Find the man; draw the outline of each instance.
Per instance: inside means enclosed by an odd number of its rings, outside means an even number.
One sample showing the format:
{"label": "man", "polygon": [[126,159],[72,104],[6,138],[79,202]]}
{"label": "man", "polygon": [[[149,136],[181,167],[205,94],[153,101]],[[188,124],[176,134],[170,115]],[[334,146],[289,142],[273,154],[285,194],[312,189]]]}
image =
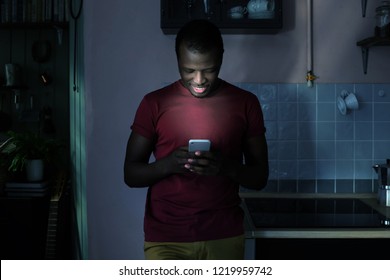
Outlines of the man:
{"label": "man", "polygon": [[[268,177],[268,158],[264,124],[261,108],[256,96],[218,78],[222,63],[224,48],[221,34],[218,28],[207,20],[195,20],[186,24],[178,33],[176,39],[176,50],[178,66],[181,79],[166,87],[147,94],[142,101],[137,111],[128,142],[124,167],[124,180],[129,187],[149,187],[147,197],[144,222],[145,242],[144,247],[146,259],[244,259],[244,242],[243,213],[240,207],[239,186],[260,190],[266,185]],[[210,151],[188,152],[188,139],[208,139],[212,142]],[[156,161],[148,162],[153,152]]]}

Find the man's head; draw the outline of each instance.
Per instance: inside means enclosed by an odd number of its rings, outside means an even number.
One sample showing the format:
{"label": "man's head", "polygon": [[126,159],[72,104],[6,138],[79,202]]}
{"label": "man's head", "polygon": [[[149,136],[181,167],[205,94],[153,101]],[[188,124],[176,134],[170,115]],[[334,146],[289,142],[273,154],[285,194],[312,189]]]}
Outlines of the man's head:
{"label": "man's head", "polygon": [[204,97],[217,88],[219,81],[218,77],[223,58],[223,54],[224,50],[222,37],[218,28],[213,24],[206,20],[195,20],[186,24],[179,32],[176,38],[176,51],[179,69],[183,85],[196,97]]}

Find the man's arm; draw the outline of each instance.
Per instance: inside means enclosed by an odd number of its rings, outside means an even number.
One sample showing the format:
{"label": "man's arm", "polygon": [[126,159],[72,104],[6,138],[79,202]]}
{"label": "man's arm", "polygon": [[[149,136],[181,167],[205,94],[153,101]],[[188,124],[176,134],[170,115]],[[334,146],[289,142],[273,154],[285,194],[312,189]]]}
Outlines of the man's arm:
{"label": "man's arm", "polygon": [[247,140],[244,151],[245,161],[244,165],[240,166],[236,171],[233,177],[240,185],[247,188],[260,190],[260,189],[264,188],[267,184],[269,174],[268,153],[268,149],[266,139],[264,135],[258,137],[254,137]]}
{"label": "man's arm", "polygon": [[187,172],[183,165],[186,161],[186,151],[184,147],[177,150],[170,155],[158,161],[150,163],[149,162],[150,157],[154,148],[154,142],[136,133],[132,132],[129,138],[127,145],[124,166],[124,182],[130,187],[147,187],[157,182],[165,177],[174,173],[178,173]]}

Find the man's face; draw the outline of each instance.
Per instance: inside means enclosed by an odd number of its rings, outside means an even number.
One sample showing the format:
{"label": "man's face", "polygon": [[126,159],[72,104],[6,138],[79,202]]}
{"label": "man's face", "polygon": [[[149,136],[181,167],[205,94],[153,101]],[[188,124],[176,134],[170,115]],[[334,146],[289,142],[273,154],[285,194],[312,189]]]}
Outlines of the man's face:
{"label": "man's face", "polygon": [[190,91],[193,96],[200,98],[204,97],[217,88],[219,84],[218,74],[219,74],[221,63],[217,50],[205,53],[201,53],[194,51],[188,50],[185,46],[181,45],[179,52],[178,62],[179,70],[183,85]]}

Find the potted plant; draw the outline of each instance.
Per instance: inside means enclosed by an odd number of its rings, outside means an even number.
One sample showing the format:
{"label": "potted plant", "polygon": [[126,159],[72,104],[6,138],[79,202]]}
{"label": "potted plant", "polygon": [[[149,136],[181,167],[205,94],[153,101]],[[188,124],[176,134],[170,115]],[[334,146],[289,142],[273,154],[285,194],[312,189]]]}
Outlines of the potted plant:
{"label": "potted plant", "polygon": [[9,156],[9,165],[8,170],[14,172],[26,171],[27,181],[40,181],[44,179],[44,169],[45,165],[56,166],[60,161],[61,150],[65,147],[61,142],[55,139],[42,137],[37,133],[29,131],[20,132],[10,131],[7,133],[10,138],[4,150]]}

